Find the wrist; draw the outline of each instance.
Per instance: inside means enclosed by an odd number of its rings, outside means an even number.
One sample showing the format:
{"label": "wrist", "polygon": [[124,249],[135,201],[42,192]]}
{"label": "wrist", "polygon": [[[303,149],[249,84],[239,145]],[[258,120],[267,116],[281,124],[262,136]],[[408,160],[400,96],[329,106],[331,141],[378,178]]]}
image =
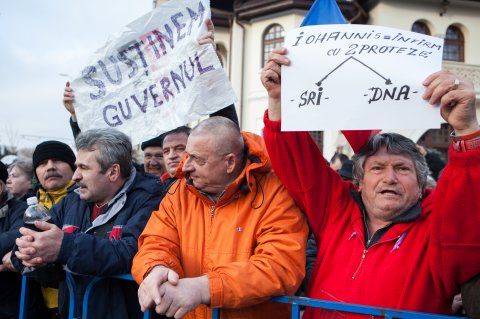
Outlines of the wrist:
{"label": "wrist", "polygon": [[452,132],[451,134],[453,147],[455,151],[460,152],[466,152],[466,151],[475,149],[480,148],[480,129],[477,128],[477,130],[473,132],[469,132],[468,134],[461,135],[457,135],[458,131]]}
{"label": "wrist", "polygon": [[454,133],[455,136],[465,136],[465,139],[469,139],[468,138],[467,136],[473,134],[479,130],[480,130],[480,127],[476,119],[472,121],[463,128],[455,128],[454,126],[452,134]]}
{"label": "wrist", "polygon": [[268,118],[272,121],[280,121],[281,119],[281,103],[279,99],[269,98],[268,109]]}
{"label": "wrist", "polygon": [[70,256],[72,251],[74,251],[74,248],[75,234],[69,233],[63,233],[62,241],[60,247],[60,249],[57,256],[56,262],[63,264],[67,264],[67,262]]}
{"label": "wrist", "polygon": [[209,280],[207,275],[203,275],[205,276],[198,277],[198,282],[200,291],[201,299],[201,303],[206,305],[210,304],[210,285]]}
{"label": "wrist", "polygon": [[144,277],[143,275],[143,279],[144,279],[152,273],[152,272],[160,270],[160,268],[167,268],[163,265],[156,265],[154,266],[153,266],[145,272]]}

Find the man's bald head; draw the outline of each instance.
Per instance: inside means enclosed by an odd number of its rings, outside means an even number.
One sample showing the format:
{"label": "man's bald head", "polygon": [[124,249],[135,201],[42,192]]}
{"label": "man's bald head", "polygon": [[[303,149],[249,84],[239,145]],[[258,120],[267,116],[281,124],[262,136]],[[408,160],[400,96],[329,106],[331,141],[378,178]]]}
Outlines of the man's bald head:
{"label": "man's bald head", "polygon": [[195,136],[210,137],[214,150],[219,154],[223,154],[232,153],[240,155],[243,153],[244,147],[244,141],[239,128],[237,124],[224,117],[216,116],[207,119],[199,123],[192,131],[190,136]]}
{"label": "man's bald head", "polygon": [[213,117],[203,121],[192,130],[187,142],[186,152],[188,157],[184,164],[182,169],[188,178],[192,180],[193,184],[198,190],[208,194],[217,201],[227,186],[239,176],[245,166],[244,143],[239,127],[233,122],[223,117]]}

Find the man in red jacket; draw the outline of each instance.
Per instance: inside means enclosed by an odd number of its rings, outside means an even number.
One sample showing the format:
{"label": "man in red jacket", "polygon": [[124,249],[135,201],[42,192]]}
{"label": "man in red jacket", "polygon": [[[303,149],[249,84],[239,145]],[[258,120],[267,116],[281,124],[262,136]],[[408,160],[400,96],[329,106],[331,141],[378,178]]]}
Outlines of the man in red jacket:
{"label": "man in red jacket", "polygon": [[[368,142],[354,157],[354,184],[344,180],[326,164],[318,148],[308,132],[280,132],[281,65],[288,65],[290,61],[286,56],[286,48],[273,50],[260,78],[269,95],[269,106],[265,116],[265,141],[274,169],[300,207],[307,215],[318,245],[318,255],[309,286],[308,296],[321,299],[417,311],[450,314],[453,295],[460,291],[460,286],[480,272],[480,196],[480,132],[475,110],[475,94],[472,83],[445,71],[434,73],[422,83],[426,88],[423,98],[433,104],[439,104],[442,117],[453,127],[455,134],[449,155],[450,160],[434,192],[424,188],[428,170],[426,162],[411,140],[398,134],[380,134],[370,138]],[[355,317],[346,313],[307,309],[304,318],[337,317]]]}

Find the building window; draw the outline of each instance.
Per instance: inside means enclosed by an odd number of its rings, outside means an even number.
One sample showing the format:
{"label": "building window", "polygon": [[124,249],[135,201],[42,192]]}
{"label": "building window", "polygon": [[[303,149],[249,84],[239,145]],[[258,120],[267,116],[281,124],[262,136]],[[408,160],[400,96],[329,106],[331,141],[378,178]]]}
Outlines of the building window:
{"label": "building window", "polygon": [[412,26],[411,31],[418,33],[427,35],[431,35],[430,29],[428,27],[426,23],[420,21],[416,21]]}
{"label": "building window", "polygon": [[432,149],[436,149],[441,154],[441,158],[446,162],[448,161],[448,150],[451,143],[451,139],[450,134],[452,132],[452,128],[448,123],[443,123],[440,129],[431,129],[425,132],[420,138],[417,143],[421,144],[428,148]]}
{"label": "building window", "polygon": [[446,60],[451,61],[464,62],[464,37],[462,31],[458,27],[454,26],[449,26],[446,31],[444,47],[443,55],[443,59]]}
{"label": "building window", "polygon": [[275,24],[266,29],[263,38],[263,62],[262,67],[267,62],[269,54],[275,49],[284,46],[284,40],[285,32],[282,26]]}

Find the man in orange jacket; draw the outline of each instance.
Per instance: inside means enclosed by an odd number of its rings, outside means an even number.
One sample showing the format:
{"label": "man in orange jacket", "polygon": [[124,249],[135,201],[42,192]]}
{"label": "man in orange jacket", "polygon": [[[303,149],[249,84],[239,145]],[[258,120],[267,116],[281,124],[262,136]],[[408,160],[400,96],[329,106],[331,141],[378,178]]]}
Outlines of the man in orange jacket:
{"label": "man in orange jacket", "polygon": [[160,204],[158,211],[154,211],[144,231],[139,239],[139,250],[133,261],[132,274],[140,286],[138,294],[142,310],[154,307],[156,312],[170,317],[205,318],[211,316],[208,305],[212,308],[223,308],[221,318],[289,318],[289,312],[285,305],[267,302],[273,295],[294,294],[304,276],[305,266],[305,248],[308,231],[305,219],[282,184],[273,172],[261,137],[250,133],[241,133],[237,125],[224,117],[213,117],[202,122],[192,131],[186,146],[186,155],[181,164],[182,171],[166,196]]}

